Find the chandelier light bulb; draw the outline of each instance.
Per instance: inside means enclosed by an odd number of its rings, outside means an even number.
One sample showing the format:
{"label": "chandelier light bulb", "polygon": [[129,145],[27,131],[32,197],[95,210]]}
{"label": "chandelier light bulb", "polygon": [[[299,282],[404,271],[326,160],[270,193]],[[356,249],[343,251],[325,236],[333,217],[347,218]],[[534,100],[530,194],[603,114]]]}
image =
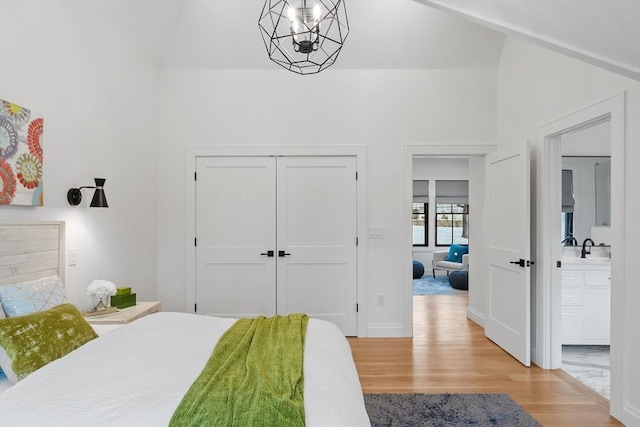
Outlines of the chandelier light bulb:
{"label": "chandelier light bulb", "polygon": [[291,22],[292,26],[294,22],[297,22],[297,15],[295,10],[291,5],[288,9],[288,17]]}

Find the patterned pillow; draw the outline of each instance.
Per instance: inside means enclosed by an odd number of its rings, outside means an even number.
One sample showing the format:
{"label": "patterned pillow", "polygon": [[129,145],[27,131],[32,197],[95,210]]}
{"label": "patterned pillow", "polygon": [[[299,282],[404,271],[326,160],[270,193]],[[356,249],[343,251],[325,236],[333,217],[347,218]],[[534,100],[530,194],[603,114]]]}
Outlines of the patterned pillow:
{"label": "patterned pillow", "polygon": [[66,297],[64,285],[61,279],[56,275],[32,281],[23,282],[18,284],[0,286],[0,300],[3,310],[7,317],[12,317],[49,309],[55,306],[66,302]]}
{"label": "patterned pillow", "polygon": [[38,369],[55,360],[62,357],[97,337],[95,332],[75,306],[69,303],[65,303],[48,310],[0,320],[0,366],[7,376],[10,382],[15,383]]}

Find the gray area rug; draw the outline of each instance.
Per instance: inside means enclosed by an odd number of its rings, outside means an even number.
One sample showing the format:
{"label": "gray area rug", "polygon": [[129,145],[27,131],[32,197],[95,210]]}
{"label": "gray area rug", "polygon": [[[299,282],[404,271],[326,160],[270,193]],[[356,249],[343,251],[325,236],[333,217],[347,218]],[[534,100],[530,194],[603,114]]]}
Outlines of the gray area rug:
{"label": "gray area rug", "polygon": [[364,394],[365,404],[373,427],[446,426],[479,426],[540,427],[540,424],[506,394]]}

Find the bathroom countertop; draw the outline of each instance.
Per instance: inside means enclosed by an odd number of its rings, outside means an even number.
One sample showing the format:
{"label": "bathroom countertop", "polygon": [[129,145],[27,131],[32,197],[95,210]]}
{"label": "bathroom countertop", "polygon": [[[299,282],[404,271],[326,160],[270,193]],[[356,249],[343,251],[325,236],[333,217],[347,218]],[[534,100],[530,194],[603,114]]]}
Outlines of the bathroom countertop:
{"label": "bathroom countertop", "polygon": [[576,265],[587,266],[591,265],[596,266],[610,266],[611,260],[607,257],[592,257],[588,255],[586,258],[567,256],[563,256],[562,261],[562,266],[571,265]]}

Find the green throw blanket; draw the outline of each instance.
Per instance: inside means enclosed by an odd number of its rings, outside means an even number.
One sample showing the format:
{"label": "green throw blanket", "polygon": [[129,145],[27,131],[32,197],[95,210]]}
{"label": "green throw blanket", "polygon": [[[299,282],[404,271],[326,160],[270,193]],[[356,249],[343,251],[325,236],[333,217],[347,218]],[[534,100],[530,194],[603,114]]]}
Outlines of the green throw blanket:
{"label": "green throw blanket", "polygon": [[187,392],[171,419],[170,426],[284,426],[305,426],[303,394],[304,379],[303,374],[303,360],[304,342],[308,317],[301,314],[293,314],[288,316],[260,317],[252,319],[239,319],[220,339],[202,372]]}

